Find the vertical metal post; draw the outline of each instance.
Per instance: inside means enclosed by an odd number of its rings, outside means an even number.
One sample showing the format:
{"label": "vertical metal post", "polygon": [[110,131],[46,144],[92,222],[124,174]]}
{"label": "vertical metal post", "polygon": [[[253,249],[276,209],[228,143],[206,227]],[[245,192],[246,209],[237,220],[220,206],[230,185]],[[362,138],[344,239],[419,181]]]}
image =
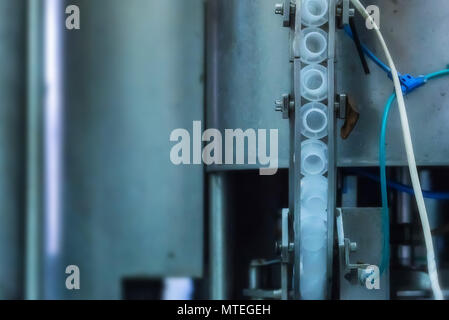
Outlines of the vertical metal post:
{"label": "vertical metal post", "polygon": [[43,62],[42,29],[42,14],[43,2],[40,0],[28,0],[27,6],[28,14],[28,52],[27,65],[28,69],[27,92],[27,147],[26,210],[26,220],[25,275],[25,298],[33,300],[41,298],[40,280],[41,278],[41,233],[42,199],[41,164],[42,130],[41,126],[42,122],[43,72],[42,68]]}
{"label": "vertical metal post", "polygon": [[334,235],[335,214],[336,200],[336,191],[337,187],[336,174],[336,150],[335,145],[336,135],[335,90],[335,51],[336,5],[336,0],[329,0],[329,17],[328,22],[329,26],[328,35],[328,60],[327,62],[328,72],[328,153],[329,157],[328,162],[328,215],[327,224],[328,236],[327,272],[328,286],[327,291],[328,299],[331,298],[332,278]]}
{"label": "vertical metal post", "polygon": [[209,186],[209,214],[210,260],[209,264],[210,274],[210,297],[214,300],[223,300],[227,299],[228,295],[227,266],[227,259],[226,210],[225,206],[226,196],[226,186],[224,173],[210,173],[208,178]]}
{"label": "vertical metal post", "polygon": [[[291,196],[293,200],[293,207],[291,211],[293,215],[294,243],[293,283],[294,299],[300,299],[300,263],[301,249],[300,220],[301,214],[300,210],[301,206],[300,201],[301,160],[301,143],[302,139],[300,130],[301,124],[301,119],[299,109],[302,104],[302,98],[300,81],[301,73],[301,62],[299,53],[297,47],[293,47],[293,89],[295,101],[294,111],[290,119],[291,147],[290,153],[291,155],[291,162],[289,174],[293,184],[292,188],[293,192]],[[292,43],[300,43],[301,37],[301,1],[296,1],[295,25],[293,26],[292,37]]]}

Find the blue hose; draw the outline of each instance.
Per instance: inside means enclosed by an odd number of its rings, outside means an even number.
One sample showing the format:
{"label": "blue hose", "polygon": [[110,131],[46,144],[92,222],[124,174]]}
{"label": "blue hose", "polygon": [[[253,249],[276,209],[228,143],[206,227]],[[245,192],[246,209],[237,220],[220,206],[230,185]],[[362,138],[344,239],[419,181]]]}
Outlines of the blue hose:
{"label": "blue hose", "polygon": [[[387,187],[410,195],[415,195],[413,188],[410,186],[389,180],[387,180]],[[422,190],[423,197],[427,199],[440,200],[449,200],[449,192],[438,192],[426,190]],[[356,168],[347,168],[346,171],[347,172],[355,174],[359,176],[362,176],[376,182],[380,183],[380,177],[365,170],[360,169]]]}
{"label": "blue hose", "polygon": [[[388,74],[391,74],[391,69],[383,62],[371,51],[367,48],[367,46],[362,43],[361,45],[362,47],[363,52],[376,64]],[[344,30],[347,35],[352,39],[354,39],[352,32],[349,25],[344,25]]]}
{"label": "blue hose", "polygon": [[[380,175],[382,199],[382,226],[384,234],[384,247],[380,269],[381,275],[388,267],[390,255],[389,248],[389,215],[387,191],[386,164],[386,131],[389,114],[394,101],[396,100],[396,95],[394,92],[388,100],[384,109],[382,120],[381,132],[380,136],[379,155]],[[449,69],[445,69],[425,76],[425,80],[429,80],[449,75]]]}

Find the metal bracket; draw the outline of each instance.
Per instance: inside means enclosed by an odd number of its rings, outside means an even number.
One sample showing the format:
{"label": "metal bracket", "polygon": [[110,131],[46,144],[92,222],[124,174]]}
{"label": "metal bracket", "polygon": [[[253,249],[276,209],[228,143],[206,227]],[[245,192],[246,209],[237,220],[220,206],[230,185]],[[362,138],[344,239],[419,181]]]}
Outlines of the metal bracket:
{"label": "metal bracket", "polygon": [[268,290],[260,288],[261,276],[263,269],[280,263],[280,260],[273,260],[269,261],[262,259],[257,259],[251,261],[249,268],[249,288],[243,290],[243,295],[256,299],[280,299],[282,295],[282,290],[280,289]]}
{"label": "metal bracket", "polygon": [[283,24],[284,27],[290,27],[294,25],[295,21],[296,9],[296,5],[295,1],[294,1],[287,0],[282,3],[277,3],[275,6],[275,14],[281,15],[284,17]]}
{"label": "metal bracket", "polygon": [[357,242],[351,242],[350,238],[345,238],[343,224],[343,219],[342,215],[341,208],[337,208],[337,217],[336,221],[337,225],[338,241],[340,255],[344,257],[344,261],[345,269],[348,274],[352,274],[354,271],[357,273],[357,277],[361,285],[363,284],[365,279],[367,275],[366,271],[370,264],[362,263],[350,263],[350,253],[357,251]]}
{"label": "metal bracket", "polygon": [[336,97],[335,103],[335,110],[337,114],[337,118],[341,119],[345,119],[346,118],[347,100],[348,99],[347,94],[343,93],[342,94],[338,94]]}
{"label": "metal bracket", "polygon": [[[258,299],[264,298],[271,299],[278,299],[287,300],[291,294],[289,291],[289,275],[288,268],[291,263],[292,253],[295,245],[289,241],[290,237],[290,216],[289,209],[282,209],[281,214],[281,222],[282,230],[281,241],[276,242],[275,249],[276,253],[280,255],[280,259],[268,261],[263,259],[252,260],[249,269],[249,289],[244,289],[243,295]],[[261,274],[264,268],[275,265],[280,263],[281,271],[281,289],[271,289],[269,290],[260,288],[260,284]]]}
{"label": "metal bracket", "polygon": [[350,8],[350,0],[342,0],[340,4],[337,7],[336,14],[339,19],[338,20],[338,27],[341,29],[344,25],[348,25],[349,23],[349,18],[355,16],[355,10],[352,8]]}
{"label": "metal bracket", "polygon": [[283,96],[282,94],[282,99],[278,100],[275,101],[275,111],[282,112],[282,115],[283,119],[289,119],[290,111],[294,109],[295,103],[294,104],[294,99],[292,99],[290,94],[284,94]]}
{"label": "metal bracket", "polygon": [[337,118],[345,120],[344,124],[341,129],[341,135],[342,139],[347,139],[357,124],[360,116],[359,112],[352,100],[345,94],[340,94],[336,96],[335,104],[334,102]]}

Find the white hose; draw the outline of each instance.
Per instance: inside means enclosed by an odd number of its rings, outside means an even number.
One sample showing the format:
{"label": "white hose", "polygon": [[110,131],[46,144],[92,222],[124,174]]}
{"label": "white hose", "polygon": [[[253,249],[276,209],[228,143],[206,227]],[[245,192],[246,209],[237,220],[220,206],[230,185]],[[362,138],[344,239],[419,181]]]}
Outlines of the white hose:
{"label": "white hose", "polygon": [[399,78],[398,73],[392,58],[385,41],[376,23],[359,0],[351,0],[356,9],[365,19],[369,19],[373,27],[385,53],[389,66],[390,66],[399,108],[401,124],[402,128],[404,141],[407,157],[411,178],[422,226],[427,252],[428,271],[432,289],[435,299],[439,300],[443,300],[443,295],[439,283],[431,232],[424,200],[419,179],[413,148],[409,125],[406,110],[405,103]]}

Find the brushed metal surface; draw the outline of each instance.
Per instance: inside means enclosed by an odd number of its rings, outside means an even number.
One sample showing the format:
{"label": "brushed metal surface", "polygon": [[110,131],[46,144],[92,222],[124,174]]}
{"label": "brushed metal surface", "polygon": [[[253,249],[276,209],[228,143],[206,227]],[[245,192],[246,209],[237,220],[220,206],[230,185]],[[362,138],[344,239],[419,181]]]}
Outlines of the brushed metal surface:
{"label": "brushed metal surface", "polygon": [[25,140],[26,88],[25,73],[26,49],[26,20],[25,1],[0,0],[0,61],[1,65],[0,80],[0,211],[0,299],[18,299],[23,298],[23,269],[24,265],[23,256],[24,241],[23,226],[25,206],[25,195],[23,191],[25,179]]}
{"label": "brushed metal surface", "polygon": [[79,5],[81,13],[81,30],[64,32],[64,102],[65,106],[64,163],[64,203],[62,229],[63,236],[61,258],[62,265],[75,264],[81,268],[82,288],[77,292],[61,289],[60,294],[72,298],[121,298],[121,278],[128,277],[202,276],[203,270],[203,166],[174,166],[170,160],[170,151],[174,143],[169,141],[171,131],[177,128],[191,129],[193,120],[202,120],[203,114],[204,9],[202,0],[129,0],[78,0],[65,3]]}
{"label": "brushed metal surface", "polygon": [[[282,113],[274,111],[274,101],[280,98],[282,94],[291,92],[292,67],[290,61],[288,28],[282,27],[282,18],[274,14],[276,0],[209,0],[207,14],[207,127],[219,129],[222,133],[226,129],[279,129],[279,168],[288,168],[289,160],[289,137],[288,120],[282,119]],[[250,165],[226,165],[210,166],[207,170],[234,170],[259,168],[259,165]]]}

